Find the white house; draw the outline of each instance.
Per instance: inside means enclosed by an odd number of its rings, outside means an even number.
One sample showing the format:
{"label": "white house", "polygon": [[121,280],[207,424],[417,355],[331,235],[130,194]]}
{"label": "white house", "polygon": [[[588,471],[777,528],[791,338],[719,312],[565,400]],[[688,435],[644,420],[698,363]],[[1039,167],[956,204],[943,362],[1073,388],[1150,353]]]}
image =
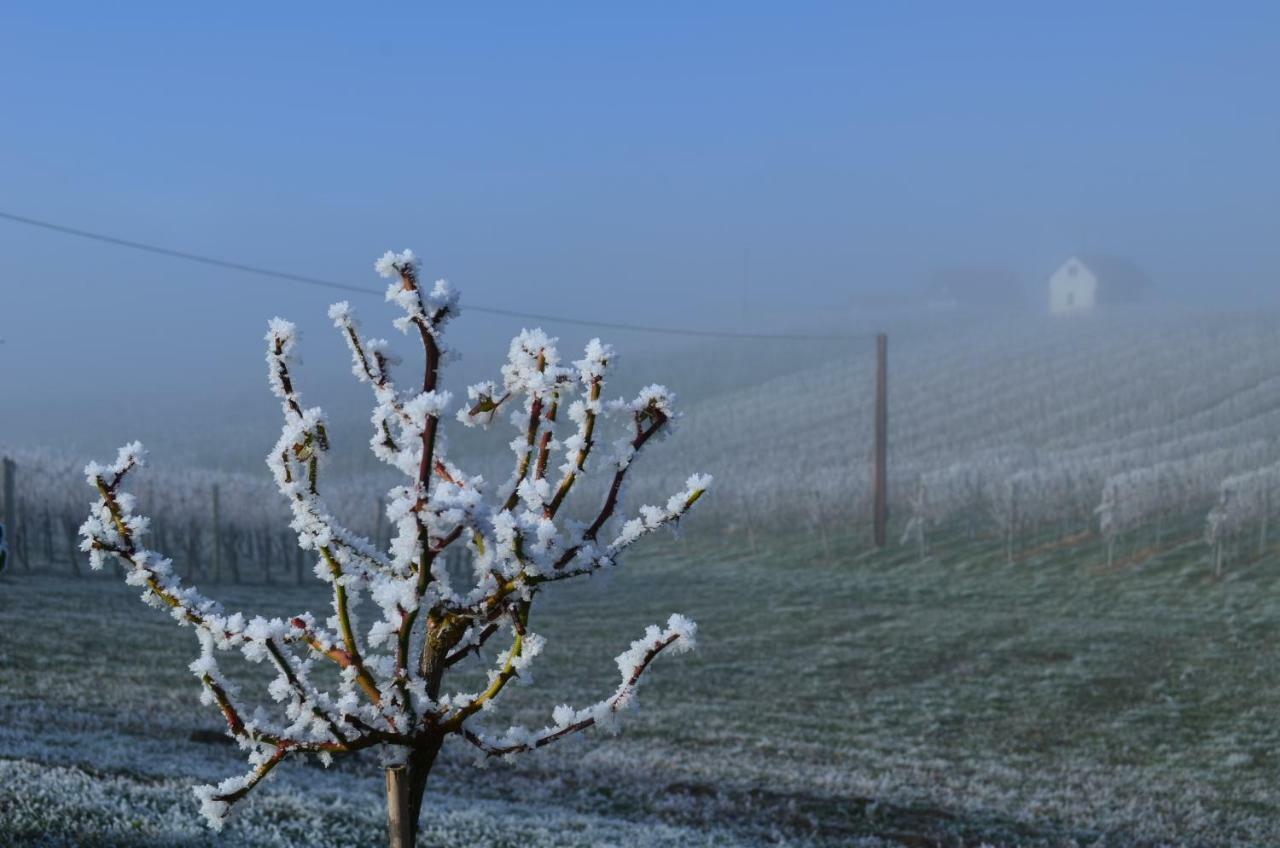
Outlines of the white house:
{"label": "white house", "polygon": [[1122,258],[1096,255],[1077,255],[1069,258],[1049,279],[1049,305],[1051,314],[1064,315],[1087,313],[1104,303],[1130,303],[1138,301],[1149,284],[1149,279],[1135,264]]}

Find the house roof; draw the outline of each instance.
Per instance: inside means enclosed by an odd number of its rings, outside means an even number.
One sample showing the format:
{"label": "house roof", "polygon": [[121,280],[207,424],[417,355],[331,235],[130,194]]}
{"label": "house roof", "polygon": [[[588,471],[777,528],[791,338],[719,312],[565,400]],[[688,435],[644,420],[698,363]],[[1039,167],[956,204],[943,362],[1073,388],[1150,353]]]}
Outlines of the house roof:
{"label": "house roof", "polygon": [[1094,274],[1098,281],[1100,302],[1125,302],[1135,300],[1142,296],[1151,284],[1151,280],[1143,270],[1130,260],[1113,255],[1085,253],[1074,257]]}

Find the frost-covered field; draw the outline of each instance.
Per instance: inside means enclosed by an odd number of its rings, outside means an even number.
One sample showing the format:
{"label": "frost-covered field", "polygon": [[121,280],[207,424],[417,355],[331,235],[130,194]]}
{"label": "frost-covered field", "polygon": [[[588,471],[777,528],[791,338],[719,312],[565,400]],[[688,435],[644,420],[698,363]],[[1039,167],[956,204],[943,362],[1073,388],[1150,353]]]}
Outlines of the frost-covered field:
{"label": "frost-covered field", "polygon": [[[832,557],[803,540],[739,550],[700,546],[695,539],[628,562],[602,593],[598,581],[547,597],[534,625],[551,639],[535,686],[515,693],[520,718],[538,722],[550,703],[594,701],[614,675],[612,659],[639,628],[677,609],[698,619],[702,633],[697,653],[657,664],[623,733],[478,771],[465,751],[453,751],[432,776],[423,845],[977,845],[1255,845],[1280,843],[1280,800],[1273,790],[1280,730],[1273,717],[1280,698],[1280,563],[1273,555],[1213,581],[1203,545],[1187,545],[1138,566],[1103,570],[1097,545],[1067,548],[1010,565],[987,543],[948,539],[923,563],[905,550],[874,557],[850,539],[831,538]],[[231,746],[189,740],[192,730],[217,730],[218,714],[202,706],[187,667],[195,642],[114,580],[15,575],[0,582],[0,844],[131,845],[210,844],[187,786],[239,773],[242,758]],[[290,763],[238,810],[217,845],[371,844],[382,836],[381,774],[371,755],[324,768]],[[310,590],[242,586],[215,591],[238,606],[278,614],[326,603]]]}

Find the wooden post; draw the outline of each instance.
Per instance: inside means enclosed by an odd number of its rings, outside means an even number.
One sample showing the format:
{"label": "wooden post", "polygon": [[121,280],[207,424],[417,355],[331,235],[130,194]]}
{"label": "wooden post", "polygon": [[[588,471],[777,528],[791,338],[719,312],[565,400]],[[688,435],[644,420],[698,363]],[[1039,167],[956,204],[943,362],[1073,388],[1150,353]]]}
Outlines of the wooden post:
{"label": "wooden post", "polygon": [[85,554],[80,550],[79,525],[73,518],[64,517],[63,522],[64,537],[66,541],[68,561],[72,574],[77,577],[82,576],[80,568],[80,558]]}
{"label": "wooden post", "polygon": [[408,796],[408,783],[407,770],[403,765],[386,768],[386,786],[389,844],[390,848],[413,848],[414,839],[413,827]]}
{"label": "wooden post", "polygon": [[1264,501],[1263,512],[1260,525],[1259,550],[1259,556],[1265,556],[1267,545],[1268,519],[1271,506],[1271,489],[1269,480],[1264,480],[1264,491],[1263,495]]}
{"label": "wooden post", "polygon": [[213,582],[220,582],[222,575],[222,547],[220,513],[219,488],[215,483],[212,487],[212,541],[211,545]]}
{"label": "wooden post", "polygon": [[199,551],[199,525],[194,517],[188,523],[186,538],[187,554],[187,570],[186,577],[188,581],[193,581],[200,569],[200,565],[198,557]]}
{"label": "wooden post", "polygon": [[5,538],[9,538],[9,555],[16,562],[21,559],[23,570],[31,571],[31,561],[28,556],[26,534],[18,534],[18,464],[6,456],[0,466],[4,479],[4,512],[3,516]]}
{"label": "wooden post", "polygon": [[242,535],[240,528],[232,524],[228,529],[227,561],[231,575],[232,582],[238,586],[241,581],[240,556],[241,551]]}
{"label": "wooden post", "polygon": [[52,519],[49,511],[47,507],[43,512],[44,542],[44,559],[47,566],[52,567],[55,560]]}
{"label": "wooden post", "polygon": [[1017,481],[1011,478],[1008,482],[1008,507],[1007,518],[1008,522],[1006,546],[1006,559],[1008,564],[1013,564],[1013,557],[1015,538],[1018,522]]}
{"label": "wooden post", "polygon": [[29,528],[34,523],[28,521],[27,510],[19,504],[20,508],[17,515],[16,523],[19,528],[14,540],[19,557],[25,571],[32,571],[32,564],[30,547],[31,539]]}
{"label": "wooden post", "polygon": [[17,541],[16,462],[6,456],[2,461],[3,481],[3,511],[2,518],[11,553],[16,562],[19,553]]}
{"label": "wooden post", "polygon": [[259,541],[259,555],[262,561],[262,566],[264,579],[267,585],[273,585],[273,579],[271,571],[272,543],[272,536],[269,530],[263,530],[258,537]]}
{"label": "wooden post", "polygon": [[875,437],[873,460],[873,541],[876,548],[883,548],[886,543],[888,513],[887,468],[888,411],[887,404],[887,335],[881,332],[876,338],[875,419],[874,423]]}

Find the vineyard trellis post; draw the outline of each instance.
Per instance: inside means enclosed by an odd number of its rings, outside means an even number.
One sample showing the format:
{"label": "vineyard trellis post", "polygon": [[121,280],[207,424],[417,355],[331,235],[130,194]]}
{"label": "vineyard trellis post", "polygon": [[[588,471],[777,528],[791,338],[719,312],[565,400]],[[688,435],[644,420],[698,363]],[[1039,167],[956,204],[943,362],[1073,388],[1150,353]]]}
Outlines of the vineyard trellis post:
{"label": "vineyard trellis post", "polygon": [[222,548],[219,488],[215,483],[212,487],[211,497],[212,501],[211,552],[212,561],[211,567],[213,582],[220,582],[222,577]]}
{"label": "vineyard trellis post", "polygon": [[297,585],[304,585],[305,567],[306,563],[305,552],[296,544],[292,546],[294,558],[294,565],[295,577]]}
{"label": "vineyard trellis post", "polygon": [[63,531],[68,559],[67,563],[72,574],[77,577],[82,577],[79,566],[82,553],[79,540],[79,523],[70,516],[65,516],[62,521]]}
{"label": "vineyard trellis post", "polygon": [[885,547],[888,512],[887,481],[887,454],[888,422],[887,395],[887,334],[881,333],[876,336],[876,369],[874,426],[875,436],[873,455],[873,541],[876,548]]}
{"label": "vineyard trellis post", "polygon": [[1268,520],[1272,502],[1270,480],[1268,479],[1264,484],[1262,497],[1263,501],[1259,533],[1259,556],[1265,556],[1267,546],[1268,526]]}
{"label": "vineyard trellis post", "polygon": [[[21,556],[21,547],[18,543],[17,536],[16,468],[16,463],[11,458],[5,457],[0,465],[3,476],[3,522],[6,534],[10,540],[10,546],[15,558]],[[29,564],[24,563],[28,569]]]}
{"label": "vineyard trellis post", "polygon": [[1008,564],[1012,564],[1014,560],[1014,554],[1015,536],[1018,524],[1017,477],[1011,477],[1008,481],[1008,492],[1007,518],[1008,524],[1006,538],[1006,560]]}
{"label": "vineyard trellis post", "polygon": [[273,544],[271,532],[265,529],[256,534],[258,546],[258,557],[260,561],[263,574],[263,579],[266,585],[273,585],[271,566]]}
{"label": "vineyard trellis post", "polygon": [[198,555],[200,547],[199,542],[200,529],[196,519],[192,518],[188,521],[187,540],[187,579],[193,579],[201,567]]}
{"label": "vineyard trellis post", "polygon": [[54,549],[53,520],[49,508],[45,507],[42,514],[43,524],[44,560],[47,566],[52,566],[55,559]]}

